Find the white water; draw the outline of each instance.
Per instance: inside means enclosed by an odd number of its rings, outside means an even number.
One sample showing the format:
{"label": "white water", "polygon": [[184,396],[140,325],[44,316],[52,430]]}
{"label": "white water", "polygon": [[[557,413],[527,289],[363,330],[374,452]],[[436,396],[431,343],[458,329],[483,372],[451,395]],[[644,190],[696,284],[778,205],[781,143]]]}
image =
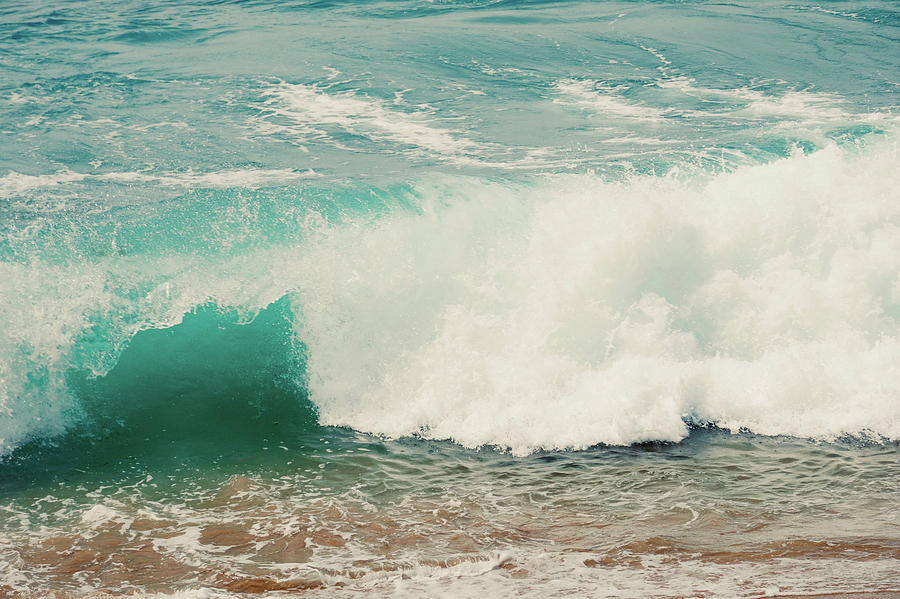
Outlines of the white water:
{"label": "white water", "polygon": [[300,179],[315,177],[316,173],[312,170],[302,171],[283,169],[239,169],[202,173],[196,173],[190,170],[180,173],[155,174],[144,172],[125,172],[83,173],[63,170],[53,174],[33,176],[12,172],[0,177],[0,198],[10,199],[22,196],[33,190],[61,187],[74,183],[96,181],[124,184],[147,183],[170,187],[201,188],[218,188],[241,187],[252,189],[263,186],[296,181]]}
{"label": "white water", "polygon": [[760,434],[829,438],[848,433],[900,438],[900,179],[896,141],[884,141],[861,152],[833,147],[701,181],[673,176],[608,183],[589,176],[554,176],[528,188],[453,181],[422,189],[423,214],[394,216],[367,227],[335,230],[302,256],[297,268],[306,273],[296,297],[303,324],[300,335],[309,347],[309,386],[323,422],[396,436],[417,433],[470,445],[495,444],[523,453],[538,448],[578,448],[601,442],[617,445],[652,439],[679,440],[686,434],[685,420],[712,422],[733,429],[745,427]]}
{"label": "white water", "polygon": [[[111,366],[129,338],[142,328],[173,326],[191,309],[211,301],[251,313],[287,294],[293,300],[298,339],[308,346],[307,386],[324,423],[394,436],[417,434],[454,440],[466,446],[499,445],[522,454],[538,448],[582,448],[593,444],[682,439],[688,420],[763,433],[830,439],[846,433],[900,438],[900,157],[896,137],[872,139],[864,149],[836,147],[714,176],[692,173],[609,182],[593,175],[556,175],[517,185],[451,177],[419,182],[417,211],[405,209],[331,225],[313,215],[302,224],[310,233],[300,246],[274,247],[233,258],[111,256],[78,265],[1,263],[0,446],[6,451],[30,437],[63,431],[79,409],[65,390],[65,371],[75,360],[101,374]],[[89,331],[98,318],[105,322],[106,338],[93,338]]]}
{"label": "white water", "polygon": [[[385,105],[383,101],[353,92],[328,92],[328,86],[312,86],[282,83],[269,90],[269,99],[264,106],[264,116],[259,126],[261,131],[268,134],[284,129],[301,143],[330,135],[326,129],[336,129],[350,135],[362,137],[376,143],[385,142],[385,150],[394,154],[396,146],[413,148],[431,155],[454,161],[469,162],[467,156],[479,150],[479,144],[452,131],[435,125],[431,116],[420,110],[407,111]],[[275,119],[286,119],[288,125],[276,124]],[[402,98],[402,94],[397,94],[397,104]]]}

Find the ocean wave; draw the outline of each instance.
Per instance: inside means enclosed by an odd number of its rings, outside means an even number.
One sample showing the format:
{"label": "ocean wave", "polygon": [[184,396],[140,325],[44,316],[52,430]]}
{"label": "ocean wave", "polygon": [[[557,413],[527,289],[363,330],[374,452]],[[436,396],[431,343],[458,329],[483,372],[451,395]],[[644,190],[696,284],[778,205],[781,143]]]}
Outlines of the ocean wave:
{"label": "ocean wave", "polygon": [[[690,423],[713,423],[733,430],[828,439],[849,433],[900,439],[900,277],[900,208],[897,137],[875,136],[861,147],[836,146],[722,174],[677,174],[610,181],[593,175],[556,175],[513,182],[442,176],[419,180],[413,192],[371,211],[343,211],[342,219],[303,217],[307,233],[292,244],[249,245],[246,253],[194,256],[163,246],[134,255],[55,263],[40,259],[0,262],[3,300],[0,304],[0,436],[5,453],[32,437],[58,434],[76,421],[85,406],[66,376],[73,368],[102,377],[112,370],[135,335],[148,328],[171,329],[199,307],[214,304],[246,323],[272,302],[284,301],[294,343],[285,349],[304,367],[296,382],[315,405],[320,422],[391,436],[415,435],[452,440],[466,446],[496,445],[516,452],[684,438]],[[216,230],[237,239],[260,234],[250,217]],[[110,393],[104,410],[116,413],[115,403],[130,400]],[[155,226],[174,226],[158,213]],[[362,204],[350,191],[345,201]]]}

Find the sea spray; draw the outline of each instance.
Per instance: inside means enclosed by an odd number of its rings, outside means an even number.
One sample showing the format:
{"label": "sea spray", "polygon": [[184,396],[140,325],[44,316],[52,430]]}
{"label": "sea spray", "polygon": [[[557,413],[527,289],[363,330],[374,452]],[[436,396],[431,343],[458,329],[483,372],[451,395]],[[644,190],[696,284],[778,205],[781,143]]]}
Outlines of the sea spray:
{"label": "sea spray", "polygon": [[[305,231],[293,243],[253,242],[229,257],[185,255],[166,247],[145,247],[139,263],[129,256],[108,256],[88,264],[3,263],[7,282],[6,329],[4,438],[7,450],[30,436],[59,433],[79,407],[66,388],[64,372],[75,366],[102,376],[139,329],[176,326],[184,315],[209,302],[251,315],[284,296],[290,303],[297,347],[310,356],[305,373],[297,377],[318,409],[322,422],[393,436],[416,434],[477,446],[490,443],[516,452],[684,438],[687,423],[710,423],[735,430],[825,438],[853,433],[898,438],[898,378],[900,291],[896,260],[900,252],[896,137],[874,137],[860,147],[832,145],[818,151],[716,175],[676,170],[664,177],[636,176],[616,182],[592,175],[554,175],[517,183],[458,177],[431,177],[386,200],[384,208],[331,219],[311,211],[291,225]],[[267,235],[252,221],[227,215],[218,245]],[[171,222],[163,209],[153,219]]]}

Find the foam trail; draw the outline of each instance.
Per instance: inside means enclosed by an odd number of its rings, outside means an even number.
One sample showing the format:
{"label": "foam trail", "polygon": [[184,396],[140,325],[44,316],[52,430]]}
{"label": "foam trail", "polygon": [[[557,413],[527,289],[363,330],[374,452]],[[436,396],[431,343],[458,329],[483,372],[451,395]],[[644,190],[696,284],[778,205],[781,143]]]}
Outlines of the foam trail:
{"label": "foam trail", "polygon": [[285,118],[291,124],[286,127],[288,131],[301,139],[329,136],[323,127],[336,127],[341,131],[365,138],[377,143],[386,143],[388,148],[398,143],[455,162],[472,162],[470,155],[479,152],[479,144],[452,131],[433,125],[431,116],[418,112],[406,112],[389,109],[379,99],[348,92],[331,92],[318,86],[282,83],[269,90],[270,100],[265,104],[268,130],[279,129],[272,121],[272,117]]}
{"label": "foam trail", "polygon": [[665,76],[650,86],[638,89],[646,93],[665,91],[678,93],[662,101],[668,107],[658,108],[637,100],[628,100],[626,93],[633,90],[629,84],[613,85],[603,81],[564,79],[554,84],[558,94],[553,103],[576,107],[602,117],[659,123],[665,120],[672,124],[683,118],[720,119],[756,122],[794,127],[798,122],[808,127],[843,123],[848,125],[873,124],[895,129],[898,117],[890,110],[854,112],[847,100],[835,94],[808,90],[786,89],[773,93],[767,93],[748,87],[718,89],[701,86],[692,78]]}
{"label": "foam trail", "polygon": [[628,86],[612,86],[604,82],[569,80],[558,81],[555,87],[560,96],[554,99],[555,103],[574,106],[606,116],[652,122],[659,121],[666,116],[666,111],[645,105],[630,103],[618,94],[627,90]]}
{"label": "foam trail", "polygon": [[313,170],[300,171],[288,169],[239,169],[200,173],[189,170],[185,172],[154,173],[146,172],[121,172],[85,173],[63,170],[52,174],[38,175],[28,175],[16,172],[10,172],[0,178],[0,198],[9,198],[21,196],[33,190],[60,187],[64,188],[68,184],[90,181],[97,181],[124,184],[148,183],[171,187],[188,187],[221,188],[236,187],[253,188],[269,185],[279,184],[317,176]]}

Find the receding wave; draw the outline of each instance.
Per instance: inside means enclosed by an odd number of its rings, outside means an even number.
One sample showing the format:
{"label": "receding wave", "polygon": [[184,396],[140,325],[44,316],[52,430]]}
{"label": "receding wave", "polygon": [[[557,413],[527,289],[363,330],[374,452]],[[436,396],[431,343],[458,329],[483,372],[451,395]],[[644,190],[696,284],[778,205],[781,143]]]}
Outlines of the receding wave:
{"label": "receding wave", "polygon": [[[166,245],[168,238],[149,237],[128,252],[105,251],[76,261],[38,253],[39,236],[59,233],[23,229],[1,265],[0,342],[0,445],[5,453],[34,437],[57,435],[85,421],[143,421],[139,414],[169,413],[158,404],[179,401],[197,412],[221,408],[239,420],[307,419],[390,436],[416,435],[453,440],[466,446],[497,445],[521,454],[537,449],[682,439],[693,421],[770,435],[828,438],[849,434],[900,439],[900,267],[900,186],[897,137],[871,138],[863,147],[830,145],[823,150],[720,174],[678,174],[611,181],[592,175],[560,175],[511,181],[450,177],[424,179],[403,190],[343,190],[328,202],[305,202],[302,209],[249,214],[236,209],[209,211],[208,238],[220,251],[205,254],[194,245]],[[145,207],[143,230],[188,227],[170,204]],[[235,200],[218,190],[210,201]],[[87,225],[66,235],[90,236]],[[147,426],[172,427],[149,418]]]}

